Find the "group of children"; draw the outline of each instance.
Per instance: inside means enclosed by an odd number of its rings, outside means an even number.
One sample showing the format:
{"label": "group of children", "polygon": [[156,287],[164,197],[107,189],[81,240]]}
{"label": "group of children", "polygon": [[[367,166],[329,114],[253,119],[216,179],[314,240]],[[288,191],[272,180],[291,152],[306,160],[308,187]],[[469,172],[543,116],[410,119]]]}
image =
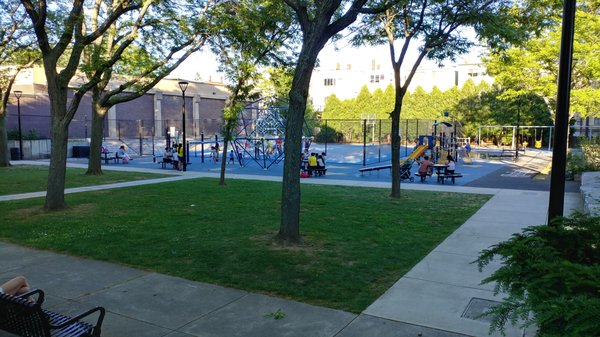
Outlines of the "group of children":
{"label": "group of children", "polygon": [[301,154],[301,177],[304,173],[306,176],[310,176],[313,170],[321,170],[315,174],[321,175],[325,175],[326,155],[325,151],[320,154],[313,152],[309,157],[307,150]]}
{"label": "group of children", "polygon": [[180,171],[182,170],[184,157],[183,149],[183,145],[184,144],[180,143],[176,146],[174,142],[172,147],[166,147],[163,153],[163,163],[172,163],[174,168]]}

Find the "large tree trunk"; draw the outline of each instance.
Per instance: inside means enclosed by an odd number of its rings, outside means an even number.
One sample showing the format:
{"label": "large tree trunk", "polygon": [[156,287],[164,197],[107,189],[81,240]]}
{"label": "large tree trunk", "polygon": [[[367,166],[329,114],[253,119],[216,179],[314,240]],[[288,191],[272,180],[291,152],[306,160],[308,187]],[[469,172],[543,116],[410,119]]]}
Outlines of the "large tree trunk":
{"label": "large tree trunk", "polygon": [[230,120],[226,120],[225,123],[226,123],[225,132],[223,139],[224,140],[222,156],[221,157],[221,163],[220,176],[219,185],[226,185],[225,180],[225,173],[227,161],[226,162],[227,156],[228,146],[229,140],[231,137],[231,124]]}
{"label": "large tree trunk", "polygon": [[0,114],[0,167],[6,167],[10,166],[10,154],[8,146],[7,132],[6,125],[6,112]]}
{"label": "large tree trunk", "polygon": [[88,175],[102,175],[101,163],[102,157],[101,149],[103,141],[103,129],[105,117],[109,108],[101,106],[97,103],[98,99],[95,91],[92,106],[92,119],[91,130],[90,153],[88,164],[88,169],[86,173]]}
{"label": "large tree trunk", "polygon": [[51,146],[51,155],[47,187],[46,202],[44,208],[47,210],[56,210],[68,208],[64,196],[66,173],[67,146],[68,142],[68,123],[63,123],[62,119],[58,117],[53,112],[52,117]]}
{"label": "large tree trunk", "polygon": [[290,103],[287,122],[284,149],[285,156],[284,165],[281,206],[281,220],[279,234],[279,238],[290,243],[299,243],[301,240],[299,227],[300,223],[300,203],[301,199],[300,182],[300,157],[302,149],[302,132],[308,92],[312,71],[320,48],[315,44],[305,48],[301,51],[296,69],[289,96]]}
{"label": "large tree trunk", "polygon": [[[68,90],[67,86],[61,84],[51,69],[46,71],[48,87],[48,94],[50,99],[51,109],[51,156],[49,170],[46,199],[44,208],[47,210],[56,210],[68,208],[64,196],[65,181],[66,175],[66,168],[68,137],[68,129],[71,119],[67,117],[67,94]],[[45,67],[52,67],[52,64],[45,62]]]}
{"label": "large tree trunk", "polygon": [[392,153],[391,157],[392,165],[392,182],[391,197],[398,198],[401,196],[400,156],[400,149],[401,145],[400,130],[400,118],[403,98],[404,94],[400,85],[400,69],[399,65],[394,65],[395,91],[395,100],[394,109],[391,114],[392,120],[392,125],[391,129],[392,137]]}

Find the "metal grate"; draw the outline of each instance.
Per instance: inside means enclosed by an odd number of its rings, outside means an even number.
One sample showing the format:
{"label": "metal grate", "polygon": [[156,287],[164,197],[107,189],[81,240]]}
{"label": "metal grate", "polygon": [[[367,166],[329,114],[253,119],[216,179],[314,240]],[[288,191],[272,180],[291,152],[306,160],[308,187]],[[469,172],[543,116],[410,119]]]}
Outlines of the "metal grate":
{"label": "metal grate", "polygon": [[477,298],[472,298],[461,316],[461,317],[468,318],[474,320],[486,322],[490,323],[493,318],[486,316],[480,316],[489,309],[501,303],[499,302],[485,299]]}

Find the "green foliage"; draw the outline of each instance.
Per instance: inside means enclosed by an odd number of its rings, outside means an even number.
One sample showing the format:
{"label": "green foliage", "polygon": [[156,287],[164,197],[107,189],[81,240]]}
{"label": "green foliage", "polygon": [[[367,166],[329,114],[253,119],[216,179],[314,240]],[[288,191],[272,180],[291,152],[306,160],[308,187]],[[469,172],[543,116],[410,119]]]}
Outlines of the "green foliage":
{"label": "green foliage", "polygon": [[[543,33],[519,47],[515,47],[505,51],[491,53],[489,58],[486,58],[488,72],[495,77],[495,82],[501,89],[525,90],[543,97],[547,104],[549,109],[555,110],[556,102],[558,65],[557,57],[559,53],[561,34],[561,6],[549,6],[550,2],[528,1],[532,12],[544,12],[547,17],[544,24],[540,26]],[[600,63],[597,56],[597,52],[600,47],[600,21],[598,17],[598,0],[581,2],[577,7],[574,42],[573,67],[571,97],[571,114],[577,113],[583,117],[600,115],[598,104],[600,100],[600,90],[597,85],[600,72]]]}
{"label": "green foliage", "polygon": [[515,234],[510,239],[482,251],[477,261],[480,270],[497,257],[503,261],[503,265],[482,283],[496,282],[495,293],[505,293],[509,296],[500,304],[487,313],[493,317],[491,329],[503,331],[506,322],[517,323],[521,321],[525,325],[535,324],[539,329],[538,336],[550,337],[567,336],[574,337],[600,336],[600,326],[597,321],[600,313],[600,218],[577,213],[569,217],[559,219],[548,226],[535,226],[525,228],[521,233]]}
{"label": "green foliage", "polygon": [[337,142],[341,139],[343,139],[343,134],[337,131],[332,127],[328,125],[323,124],[320,128],[320,129],[319,133],[317,133],[315,141],[319,143],[333,143]]}
{"label": "green foliage", "polygon": [[583,156],[587,164],[595,171],[600,170],[600,145],[596,143],[588,142],[583,142],[581,145]]}
{"label": "green foliage", "polygon": [[[22,133],[22,139],[25,140],[36,140],[41,139],[38,130],[34,129],[32,129]],[[9,140],[18,140],[19,138],[19,133],[17,128],[15,128],[6,132]]]}
{"label": "green foliage", "polygon": [[[471,136],[475,136],[479,125],[517,125],[517,123],[522,126],[543,125],[545,126],[553,124],[551,113],[547,104],[542,97],[534,92],[528,91],[521,91],[517,92],[511,89],[503,89],[498,87],[478,86],[477,90],[472,92],[470,88],[468,94],[457,103],[456,107],[459,119],[465,126],[465,134]],[[524,129],[520,133],[526,138],[532,137],[532,130]]]}
{"label": "green foliage", "polygon": [[269,96],[281,98],[287,101],[293,78],[293,68],[286,66],[279,66],[275,67],[271,67],[267,68],[261,79],[257,84],[257,88],[262,92],[264,96]]}

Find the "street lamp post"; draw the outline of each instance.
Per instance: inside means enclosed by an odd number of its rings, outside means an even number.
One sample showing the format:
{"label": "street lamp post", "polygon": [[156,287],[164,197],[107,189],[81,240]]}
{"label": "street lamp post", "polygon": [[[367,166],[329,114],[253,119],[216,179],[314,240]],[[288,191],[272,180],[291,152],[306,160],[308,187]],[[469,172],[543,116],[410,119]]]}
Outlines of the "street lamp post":
{"label": "street lamp post", "polygon": [[19,159],[23,161],[23,152],[22,135],[21,120],[20,103],[20,99],[22,96],[22,91],[16,90],[18,91],[14,91],[14,94],[17,99],[17,105],[18,123],[18,127],[19,147]]}
{"label": "street lamp post", "polygon": [[189,83],[186,81],[181,81],[179,82],[178,83],[180,88],[182,92],[182,120],[183,118],[182,124],[183,130],[182,128],[183,136],[182,134],[183,144],[183,169],[184,173],[187,169],[187,165],[186,136],[186,119],[185,115],[186,111],[185,100],[185,92],[187,88]]}

